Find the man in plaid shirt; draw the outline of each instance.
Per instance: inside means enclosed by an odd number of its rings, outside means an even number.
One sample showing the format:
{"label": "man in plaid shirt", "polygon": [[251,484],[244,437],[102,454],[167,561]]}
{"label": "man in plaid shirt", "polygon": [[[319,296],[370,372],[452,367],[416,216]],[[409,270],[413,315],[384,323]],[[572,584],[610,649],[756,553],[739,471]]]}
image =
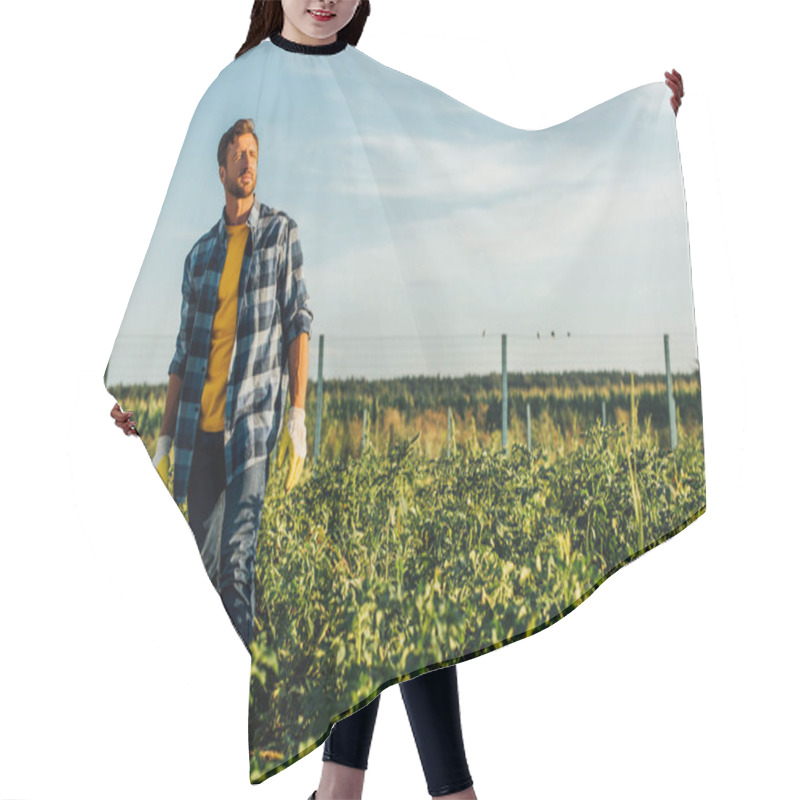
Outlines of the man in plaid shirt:
{"label": "man in plaid shirt", "polygon": [[218,148],[219,175],[225,191],[225,204],[220,220],[193,245],[184,263],[180,325],[174,357],[169,367],[169,382],[162,427],[153,462],[166,484],[171,444],[175,445],[173,495],[177,503],[187,500],[188,517],[206,568],[240,637],[248,648],[252,638],[254,607],[254,560],[271,453],[277,441],[285,406],[288,383],[291,405],[280,448],[291,452],[287,491],[296,483],[306,454],[305,401],[312,313],[308,306],[297,223],[286,214],[257,201],[255,193],[259,147],[252,120],[240,119],[223,135]]}

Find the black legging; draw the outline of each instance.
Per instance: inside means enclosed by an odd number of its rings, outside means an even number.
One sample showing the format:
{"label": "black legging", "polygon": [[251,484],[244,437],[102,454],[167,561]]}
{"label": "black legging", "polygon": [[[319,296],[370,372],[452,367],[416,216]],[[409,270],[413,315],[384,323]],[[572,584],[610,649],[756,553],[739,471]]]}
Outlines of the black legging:
{"label": "black legging", "polygon": [[[461,728],[456,669],[456,664],[424,673],[413,679],[400,683],[400,688],[426,779],[429,793],[435,797],[463,790],[473,785],[466,759]],[[359,769],[366,770],[380,698],[379,694],[372,702],[358,711],[334,724],[324,746],[323,761],[330,761]]]}

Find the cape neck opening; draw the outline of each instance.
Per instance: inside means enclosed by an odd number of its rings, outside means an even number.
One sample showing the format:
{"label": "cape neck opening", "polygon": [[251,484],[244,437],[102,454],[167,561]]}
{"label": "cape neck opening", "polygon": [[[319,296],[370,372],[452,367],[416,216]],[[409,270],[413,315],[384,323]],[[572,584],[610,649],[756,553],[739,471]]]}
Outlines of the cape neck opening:
{"label": "cape neck opening", "polygon": [[337,40],[331,43],[322,45],[313,45],[301,44],[283,37],[278,31],[270,36],[270,41],[277,46],[287,51],[312,55],[328,55],[338,53],[347,48],[347,41],[343,38],[337,38]]}

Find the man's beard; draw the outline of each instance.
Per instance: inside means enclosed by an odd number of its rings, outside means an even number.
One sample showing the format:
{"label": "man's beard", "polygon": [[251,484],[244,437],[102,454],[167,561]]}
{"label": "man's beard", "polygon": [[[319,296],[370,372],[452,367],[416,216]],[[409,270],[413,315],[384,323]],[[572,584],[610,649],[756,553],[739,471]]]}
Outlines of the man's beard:
{"label": "man's beard", "polygon": [[227,188],[229,193],[235,197],[242,199],[249,197],[255,190],[255,180],[253,180],[250,185],[249,189],[242,186],[236,182],[232,182]]}

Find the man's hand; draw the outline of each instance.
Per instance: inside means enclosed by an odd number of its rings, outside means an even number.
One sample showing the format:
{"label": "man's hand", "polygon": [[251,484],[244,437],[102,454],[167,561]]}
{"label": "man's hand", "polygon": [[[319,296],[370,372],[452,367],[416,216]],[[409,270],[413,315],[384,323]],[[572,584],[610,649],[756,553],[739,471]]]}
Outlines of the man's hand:
{"label": "man's hand", "polygon": [[153,464],[156,468],[159,475],[162,479],[165,485],[168,485],[168,475],[170,463],[169,453],[172,443],[172,437],[165,435],[160,435],[158,439],[155,454],[153,458]]}
{"label": "man's hand", "polygon": [[278,468],[282,466],[288,452],[289,455],[289,470],[285,486],[287,493],[291,490],[299,479],[307,452],[306,443],[305,410],[291,405],[287,423],[284,427],[279,444],[277,459]]}
{"label": "man's hand", "polygon": [[682,77],[677,71],[673,69],[672,72],[664,72],[667,79],[665,82],[673,91],[673,95],[670,101],[676,116],[684,93]]}
{"label": "man's hand", "polygon": [[126,435],[140,435],[135,426],[135,421],[133,418],[133,412],[123,412],[117,401],[110,412],[115,421],[116,426],[123,430]]}

